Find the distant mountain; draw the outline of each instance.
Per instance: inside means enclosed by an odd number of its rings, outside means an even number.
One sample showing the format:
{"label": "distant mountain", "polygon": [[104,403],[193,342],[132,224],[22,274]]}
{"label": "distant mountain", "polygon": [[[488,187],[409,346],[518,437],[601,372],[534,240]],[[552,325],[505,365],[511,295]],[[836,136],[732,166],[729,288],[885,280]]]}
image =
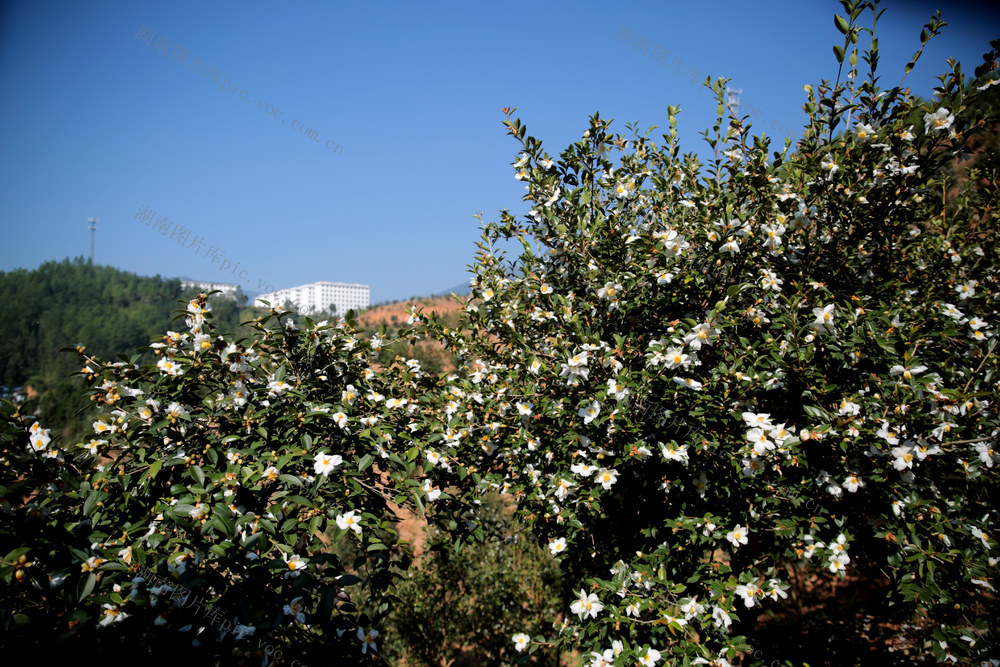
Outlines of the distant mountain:
{"label": "distant mountain", "polygon": [[459,296],[466,296],[470,294],[470,288],[468,282],[460,283],[444,291],[430,295],[433,297],[449,296],[454,293]]}

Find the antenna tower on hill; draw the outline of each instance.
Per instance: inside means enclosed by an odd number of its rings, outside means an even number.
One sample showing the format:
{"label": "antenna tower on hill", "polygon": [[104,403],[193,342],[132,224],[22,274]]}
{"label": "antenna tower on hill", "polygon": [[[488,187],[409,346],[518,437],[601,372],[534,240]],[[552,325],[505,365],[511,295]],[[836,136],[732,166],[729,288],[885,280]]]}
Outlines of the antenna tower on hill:
{"label": "antenna tower on hill", "polygon": [[93,264],[95,257],[95,235],[97,227],[97,223],[100,222],[98,218],[90,217],[92,218],[88,218],[89,228],[91,232],[91,240],[90,259],[90,263]]}

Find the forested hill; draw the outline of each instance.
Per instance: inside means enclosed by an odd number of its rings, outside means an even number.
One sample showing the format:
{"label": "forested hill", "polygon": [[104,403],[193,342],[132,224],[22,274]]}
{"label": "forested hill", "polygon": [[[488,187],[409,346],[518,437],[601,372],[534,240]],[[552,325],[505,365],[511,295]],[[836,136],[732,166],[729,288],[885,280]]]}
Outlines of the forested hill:
{"label": "forested hill", "polygon": [[[80,257],[45,263],[35,270],[20,269],[0,273],[0,384],[8,388],[29,384],[47,396],[40,396],[40,406],[53,406],[54,399],[66,397],[67,375],[79,369],[76,355],[58,352],[62,347],[85,344],[88,352],[110,359],[119,353],[131,354],[150,343],[152,338],[184,324],[172,321],[180,298],[195,293],[195,289],[182,290],[180,280],[140,276],[111,267],[94,265]],[[234,331],[239,324],[241,306],[230,299],[219,297],[212,300],[215,318],[223,331]],[[67,416],[65,410],[59,409],[60,416]]]}

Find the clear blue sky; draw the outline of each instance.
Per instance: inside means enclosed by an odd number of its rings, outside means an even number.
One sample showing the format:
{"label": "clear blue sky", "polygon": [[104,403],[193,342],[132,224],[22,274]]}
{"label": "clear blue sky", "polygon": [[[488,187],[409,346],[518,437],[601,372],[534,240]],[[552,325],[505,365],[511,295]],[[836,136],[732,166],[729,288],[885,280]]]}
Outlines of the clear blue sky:
{"label": "clear blue sky", "polygon": [[[743,106],[760,109],[761,130],[802,125],[803,84],[834,76],[835,2],[828,0],[679,1],[482,3],[255,1],[165,2],[6,0],[0,9],[0,270],[36,267],[45,261],[89,254],[88,216],[99,217],[96,261],[141,274],[240,282],[248,294],[320,280],[369,283],[373,301],[428,294],[466,282],[479,234],[475,211],[493,220],[502,207],[524,214],[523,185],[512,177],[517,144],[504,133],[501,108],[509,105],[554,155],[578,138],[596,110],[624,133],[627,120],[665,127],[667,104],[682,106],[680,131],[684,150],[702,150],[698,133],[714,119],[714,102],[700,83],[706,74],[731,77],[743,91]],[[944,14],[950,24],[907,79],[916,93],[928,96],[948,56],[961,60],[970,72],[1000,30],[1000,14],[986,2],[949,2]],[[880,36],[884,85],[895,85],[934,6],[926,1],[889,0]],[[134,218],[141,205],[190,231],[187,247]],[[143,25],[187,52],[187,66],[135,38]],[[623,25],[651,41],[646,57],[616,38]],[[649,58],[658,45],[684,61],[681,75]],[[243,279],[220,268],[223,261],[240,264]],[[294,121],[316,130],[315,140],[291,128]],[[222,248],[217,264],[205,255],[212,247]],[[685,76],[693,65],[699,84]],[[223,73],[213,84],[212,67]]]}

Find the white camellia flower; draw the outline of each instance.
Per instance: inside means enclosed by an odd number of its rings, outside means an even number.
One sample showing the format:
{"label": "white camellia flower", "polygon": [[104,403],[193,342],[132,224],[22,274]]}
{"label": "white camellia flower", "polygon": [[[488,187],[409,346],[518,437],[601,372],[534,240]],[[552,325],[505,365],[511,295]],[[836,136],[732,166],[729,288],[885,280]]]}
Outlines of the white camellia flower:
{"label": "white camellia flower", "polygon": [[769,413],[761,413],[743,412],[741,416],[746,424],[752,428],[758,427],[765,428],[769,428],[773,426]]}
{"label": "white camellia flower", "polygon": [[672,442],[667,444],[660,443],[660,450],[664,458],[669,461],[679,461],[684,462],[688,461],[687,447],[683,445],[677,445]]}
{"label": "white camellia flower", "polygon": [[932,113],[928,113],[924,115],[925,127],[925,132],[938,131],[944,131],[950,128],[954,122],[955,116],[947,109],[943,107]]}
{"label": "white camellia flower", "polygon": [[614,299],[622,289],[622,285],[621,284],[608,281],[603,287],[598,290],[598,296],[603,299]]}
{"label": "white camellia flower", "polygon": [[42,429],[39,423],[35,422],[29,429],[30,434],[29,439],[31,449],[36,452],[41,452],[46,450],[51,440],[50,429]]}
{"label": "white camellia flower", "polygon": [[301,605],[302,597],[300,596],[295,598],[288,604],[284,606],[283,611],[284,614],[291,617],[293,621],[304,624],[306,619]]}
{"label": "white camellia flower", "polygon": [[614,662],[615,656],[614,649],[606,649],[603,653],[596,651],[591,651],[591,662],[589,667],[614,667]]}
{"label": "white camellia flower", "polygon": [[627,182],[619,182],[615,187],[615,194],[618,198],[622,199],[630,197],[635,194],[636,185],[634,179]]}
{"label": "white camellia flower", "polygon": [[971,280],[959,285],[954,289],[958,293],[959,299],[964,300],[976,295],[975,289],[979,282],[975,280]]}
{"label": "white camellia flower", "polygon": [[661,653],[657,650],[652,648],[648,648],[641,652],[641,654],[638,661],[645,667],[652,667],[661,657]]}
{"label": "white camellia flower", "polygon": [[956,321],[962,321],[964,318],[964,314],[952,304],[945,303],[943,305],[945,309],[944,314],[950,317]]}
{"label": "white camellia flower", "polygon": [[727,628],[732,624],[732,620],[729,614],[725,610],[715,605],[712,610],[712,617],[716,628],[724,626]]}
{"label": "white camellia flower", "polygon": [[748,542],[748,530],[745,526],[737,525],[733,530],[726,534],[726,538],[733,546],[738,548],[739,545],[746,545]]}
{"label": "white camellia flower", "polygon": [[996,462],[1000,462],[1000,452],[997,452],[991,444],[982,442],[974,445],[974,449],[976,450],[979,460],[989,468],[992,468]]}
{"label": "white camellia flower", "polygon": [[105,603],[104,606],[103,617],[99,623],[99,626],[106,626],[112,623],[116,623],[128,618],[128,614],[121,611],[118,607]]}
{"label": "white camellia flower", "polygon": [[575,482],[560,478],[556,485],[555,496],[560,500],[564,500],[570,491],[570,487],[575,486]]}
{"label": "white camellia flower", "polygon": [[849,475],[846,479],[842,485],[847,488],[849,492],[854,493],[861,487],[864,486],[863,481],[856,475]]}
{"label": "white camellia flower", "polygon": [[314,465],[315,474],[329,475],[337,467],[343,463],[342,457],[336,454],[332,455],[325,453],[316,454]]}
{"label": "white camellia flower", "polygon": [[972,535],[981,541],[983,545],[987,550],[991,550],[991,546],[989,542],[989,536],[977,526],[968,526]]}
{"label": "white camellia flower", "polygon": [[422,489],[426,494],[428,501],[436,501],[440,496],[442,492],[440,488],[433,485],[433,482],[429,479],[425,479]]}
{"label": "white camellia flower", "polygon": [[899,442],[898,433],[891,427],[887,421],[883,421],[881,426],[876,435],[884,439],[889,445],[897,445]]}
{"label": "white camellia flower", "polygon": [[840,553],[838,554],[832,554],[829,558],[829,570],[834,573],[840,572],[845,570],[845,566],[850,560],[848,555],[844,553]]}
{"label": "white camellia flower", "polygon": [[598,613],[602,611],[604,607],[596,595],[592,593],[588,595],[585,590],[581,589],[579,598],[571,604],[571,612],[578,615],[582,621],[587,618],[596,618]]}
{"label": "white camellia flower", "polygon": [[741,584],[736,587],[735,593],[743,599],[744,605],[748,608],[752,608],[756,601],[756,597],[760,594],[760,588],[755,584],[751,583],[749,584]]}
{"label": "white camellia flower", "polygon": [[612,469],[602,469],[597,474],[595,480],[599,484],[605,489],[610,489],[612,485],[616,483],[618,474],[616,470]]}
{"label": "white camellia flower", "polygon": [[379,635],[378,631],[374,629],[370,629],[366,633],[362,628],[358,628],[357,633],[357,637],[362,643],[361,651],[365,655],[370,649],[373,653],[377,651],[377,646],[375,640]]}
{"label": "white camellia flower", "polygon": [[157,362],[156,366],[165,374],[175,376],[183,373],[183,367],[171,359],[164,357]]}
{"label": "white camellia flower", "polygon": [[279,396],[285,393],[291,386],[283,380],[274,380],[268,383],[268,388],[271,395]]}
{"label": "white camellia flower", "polygon": [[746,435],[747,441],[753,444],[753,451],[758,456],[763,455],[766,451],[775,449],[775,444],[769,438],[769,432],[762,428],[755,428],[749,430]]}
{"label": "white camellia flower", "polygon": [[832,178],[833,174],[839,169],[839,167],[834,160],[831,154],[827,153],[824,157],[821,163],[821,168],[825,171],[829,171],[828,177]]}
{"label": "white camellia flower", "polygon": [[915,451],[913,447],[906,445],[902,446],[892,448],[892,455],[895,457],[894,466],[896,470],[901,471],[912,468],[915,455]]}
{"label": "white camellia flower", "polygon": [[566,540],[563,536],[549,541],[548,547],[552,555],[557,555],[562,552],[566,549]]}
{"label": "white camellia flower", "polygon": [[674,348],[667,351],[665,355],[666,359],[666,365],[668,369],[673,369],[687,367],[690,361],[690,355],[684,354],[682,348]]}
{"label": "white camellia flower", "polygon": [[525,633],[517,633],[512,636],[515,648],[518,652],[523,652],[527,646],[530,641],[530,636]]}
{"label": "white camellia flower", "polygon": [[780,599],[787,599],[788,595],[784,588],[782,588],[780,582],[774,579],[770,579],[767,585],[767,590],[760,593],[774,601],[778,601]]}
{"label": "white camellia flower", "polygon": [[623,401],[630,393],[629,391],[623,383],[619,382],[612,378],[608,380],[608,395],[619,401]]}
{"label": "white camellia flower", "polygon": [[691,378],[687,378],[675,377],[671,379],[675,383],[681,386],[697,391],[703,388],[703,384],[700,382]]}
{"label": "white camellia flower", "polygon": [[305,569],[307,565],[307,561],[296,554],[291,554],[291,555],[283,553],[282,557],[286,564],[289,572],[297,572]]}
{"label": "white camellia flower", "polygon": [[833,331],[833,327],[835,304],[830,304],[819,308],[814,308],[813,313],[816,318],[812,326],[818,330],[822,330]]}
{"label": "white camellia flower", "polygon": [[351,529],[357,534],[361,534],[362,527],[356,515],[355,517],[356,511],[352,510],[336,517],[336,522],[339,528],[343,530]]}
{"label": "white camellia flower", "polygon": [[584,418],[584,423],[589,424],[600,414],[601,406],[600,402],[594,400],[591,404],[582,408],[578,412],[579,415]]}

